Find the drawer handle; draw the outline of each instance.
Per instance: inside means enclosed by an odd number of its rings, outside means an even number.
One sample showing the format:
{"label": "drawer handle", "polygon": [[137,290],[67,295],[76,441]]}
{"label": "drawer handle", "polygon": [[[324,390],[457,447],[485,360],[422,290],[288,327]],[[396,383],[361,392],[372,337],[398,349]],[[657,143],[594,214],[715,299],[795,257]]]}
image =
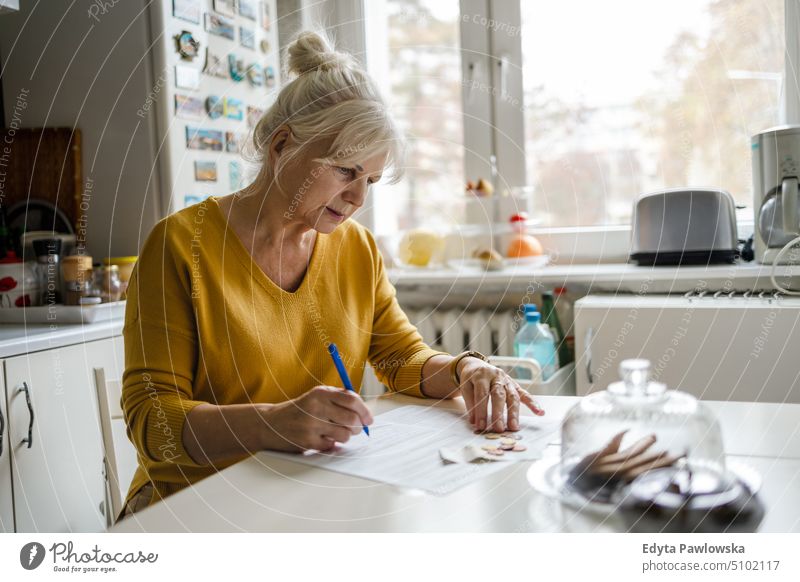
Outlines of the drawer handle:
{"label": "drawer handle", "polygon": [[5,420],[2,411],[2,407],[0,407],[0,457],[2,456],[3,450],[3,443],[5,424]]}
{"label": "drawer handle", "polygon": [[23,387],[19,389],[19,392],[25,392],[27,406],[29,411],[29,416],[28,437],[22,440],[21,444],[27,444],[27,448],[31,449],[32,445],[32,432],[34,420],[34,411],[32,405],[30,394],[30,390],[26,382],[23,382]]}

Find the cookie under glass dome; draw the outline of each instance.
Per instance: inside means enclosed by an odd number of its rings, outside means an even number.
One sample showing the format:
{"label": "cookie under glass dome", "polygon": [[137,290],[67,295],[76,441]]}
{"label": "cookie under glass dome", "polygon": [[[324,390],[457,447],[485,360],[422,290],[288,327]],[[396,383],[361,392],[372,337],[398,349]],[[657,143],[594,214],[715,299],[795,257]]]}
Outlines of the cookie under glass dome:
{"label": "cookie under glass dome", "polygon": [[721,473],[725,470],[724,449],[719,424],[709,409],[692,395],[676,390],[668,390],[666,385],[650,380],[650,362],[641,358],[622,361],[619,368],[622,380],[609,385],[607,390],[587,395],[567,413],[561,428],[561,472],[566,487],[593,501],[608,503],[614,491],[650,470],[668,467],[702,467]]}

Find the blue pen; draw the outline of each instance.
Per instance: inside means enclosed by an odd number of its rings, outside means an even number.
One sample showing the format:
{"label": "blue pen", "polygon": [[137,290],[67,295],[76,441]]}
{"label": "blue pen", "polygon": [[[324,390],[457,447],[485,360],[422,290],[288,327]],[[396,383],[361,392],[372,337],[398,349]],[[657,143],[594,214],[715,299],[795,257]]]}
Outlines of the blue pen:
{"label": "blue pen", "polygon": [[[328,348],[328,349],[338,373],[346,389],[355,393],[355,392],[335,344],[331,343]],[[368,427],[362,424],[364,433],[368,436],[370,435]]]}

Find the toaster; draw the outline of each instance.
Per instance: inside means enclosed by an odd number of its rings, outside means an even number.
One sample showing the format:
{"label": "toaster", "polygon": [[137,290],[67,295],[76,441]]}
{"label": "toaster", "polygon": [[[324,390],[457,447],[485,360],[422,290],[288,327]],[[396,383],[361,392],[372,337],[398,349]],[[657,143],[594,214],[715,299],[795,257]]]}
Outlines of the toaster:
{"label": "toaster", "polygon": [[731,194],[723,190],[678,188],[652,192],[641,195],[634,204],[630,259],[640,265],[692,265],[734,262],[738,255],[738,240],[735,205]]}

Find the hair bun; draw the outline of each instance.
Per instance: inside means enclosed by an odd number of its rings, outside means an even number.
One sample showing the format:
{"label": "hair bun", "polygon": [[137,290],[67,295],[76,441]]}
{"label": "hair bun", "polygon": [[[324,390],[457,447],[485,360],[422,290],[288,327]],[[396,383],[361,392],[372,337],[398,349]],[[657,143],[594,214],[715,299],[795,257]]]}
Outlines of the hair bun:
{"label": "hair bun", "polygon": [[351,58],[347,54],[335,51],[328,40],[319,33],[311,31],[304,31],[299,34],[288,47],[288,70],[299,75],[316,70],[327,71],[348,66],[351,62]]}

